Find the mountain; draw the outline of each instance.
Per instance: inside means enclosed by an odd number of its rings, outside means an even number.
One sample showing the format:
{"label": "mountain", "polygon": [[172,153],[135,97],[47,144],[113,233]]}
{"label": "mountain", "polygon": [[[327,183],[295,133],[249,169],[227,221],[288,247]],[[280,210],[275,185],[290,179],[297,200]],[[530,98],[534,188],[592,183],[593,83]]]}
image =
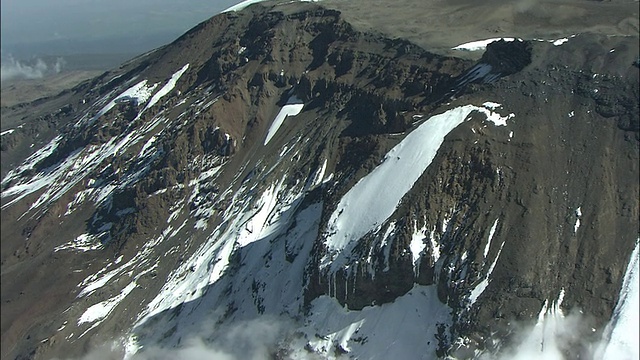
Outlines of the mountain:
{"label": "mountain", "polygon": [[[639,57],[637,32],[607,34],[612,16],[622,17],[616,29],[632,29],[637,3],[562,3],[605,16],[602,27],[590,22],[587,31],[552,37],[529,20],[516,32],[478,43],[482,31],[457,33],[468,39],[445,46],[426,37],[418,46],[393,19],[406,11],[362,7],[363,18],[353,21],[355,3],[261,3],[211,17],[168,45],[142,55],[54,97],[2,109],[2,359],[88,358],[164,359],[183,358],[235,358],[494,359],[538,356],[545,358],[637,358],[638,298]],[[450,20],[470,11],[454,1]],[[373,30],[386,11],[393,26]],[[441,12],[433,12],[434,28],[443,21]]]}

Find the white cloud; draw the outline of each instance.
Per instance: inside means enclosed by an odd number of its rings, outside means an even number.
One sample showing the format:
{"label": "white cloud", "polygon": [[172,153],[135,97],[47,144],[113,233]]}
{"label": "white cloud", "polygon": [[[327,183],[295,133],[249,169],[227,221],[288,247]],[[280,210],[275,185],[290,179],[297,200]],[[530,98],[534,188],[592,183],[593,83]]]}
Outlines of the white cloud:
{"label": "white cloud", "polygon": [[1,69],[1,75],[0,77],[2,82],[15,79],[39,79],[49,74],[61,72],[66,63],[63,58],[57,58],[55,63],[51,64],[47,64],[44,60],[38,58],[30,63],[16,60],[11,56],[10,56],[2,60]]}

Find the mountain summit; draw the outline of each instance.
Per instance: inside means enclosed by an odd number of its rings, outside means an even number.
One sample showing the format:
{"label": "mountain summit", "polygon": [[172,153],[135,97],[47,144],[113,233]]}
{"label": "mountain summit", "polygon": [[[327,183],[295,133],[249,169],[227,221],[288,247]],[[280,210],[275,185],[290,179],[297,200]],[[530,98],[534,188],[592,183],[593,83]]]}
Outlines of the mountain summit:
{"label": "mountain summit", "polygon": [[[415,41],[395,23],[374,31],[370,27],[383,20],[365,9],[360,21],[354,20],[354,4],[263,2],[212,17],[172,43],[141,56],[57,96],[3,109],[2,148],[2,359],[96,358],[159,359],[188,358],[256,359],[345,358],[374,359],[499,359],[533,355],[545,358],[633,358],[638,356],[639,122],[638,35],[609,36],[593,23],[586,31],[554,36],[544,31],[533,37],[533,21],[523,21],[521,32],[489,39],[473,38],[443,46],[451,37]],[[630,4],[578,2],[573,7],[618,13]],[[519,13],[539,14],[533,5]],[[388,12],[397,18],[407,9]]]}

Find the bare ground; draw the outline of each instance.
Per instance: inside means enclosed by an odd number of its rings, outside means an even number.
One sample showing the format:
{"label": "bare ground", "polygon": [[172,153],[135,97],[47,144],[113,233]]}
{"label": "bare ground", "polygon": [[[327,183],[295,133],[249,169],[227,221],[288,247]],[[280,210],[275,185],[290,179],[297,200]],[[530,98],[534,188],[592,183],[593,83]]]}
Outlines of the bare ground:
{"label": "bare ground", "polygon": [[[607,2],[576,0],[520,0],[516,1],[494,0],[475,2],[464,0],[435,0],[431,1],[417,0],[390,1],[382,0],[355,1],[333,0],[324,0],[321,5],[340,10],[345,18],[361,30],[371,30],[383,33],[388,36],[407,39],[432,51],[451,54],[451,48],[462,43],[494,37],[510,37],[556,39],[579,33],[590,32],[612,36],[638,36],[640,25],[638,18],[640,4],[636,1]],[[460,56],[459,50],[456,55]]]}
{"label": "bare ground", "polygon": [[99,75],[103,71],[93,70],[78,70],[74,71],[69,71],[46,77],[39,79],[17,79],[3,84],[0,106],[5,107],[9,107],[17,104],[30,102],[42,98],[55,95],[78,84],[83,81]]}

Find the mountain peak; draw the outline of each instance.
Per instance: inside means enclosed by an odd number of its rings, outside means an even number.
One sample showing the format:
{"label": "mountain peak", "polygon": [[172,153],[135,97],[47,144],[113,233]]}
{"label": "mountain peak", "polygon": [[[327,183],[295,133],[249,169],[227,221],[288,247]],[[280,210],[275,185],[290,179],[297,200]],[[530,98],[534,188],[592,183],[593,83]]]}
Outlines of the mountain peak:
{"label": "mountain peak", "polygon": [[[363,29],[347,13],[312,3],[275,4],[267,2],[212,17],[167,45],[139,57],[55,97],[31,105],[28,116],[18,106],[7,112],[8,120],[25,122],[2,136],[2,189],[3,357],[44,358],[85,355],[88,348],[108,346],[117,358],[191,357],[192,351],[243,358],[270,356],[280,358],[499,357],[522,349],[574,358],[620,339],[616,318],[628,316],[637,262],[638,157],[637,52],[633,38],[584,33],[563,40],[530,38],[488,41],[483,55],[458,57]],[[581,336],[571,338],[551,336],[569,329]]]}

